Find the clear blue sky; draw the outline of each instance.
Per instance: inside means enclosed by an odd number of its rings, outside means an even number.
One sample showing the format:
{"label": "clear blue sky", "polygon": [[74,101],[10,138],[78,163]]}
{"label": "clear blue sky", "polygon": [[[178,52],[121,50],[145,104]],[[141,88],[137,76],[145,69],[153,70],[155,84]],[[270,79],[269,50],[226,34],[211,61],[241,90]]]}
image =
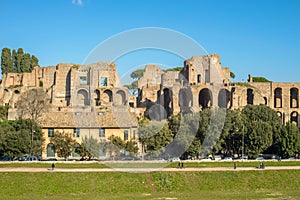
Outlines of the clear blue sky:
{"label": "clear blue sky", "polygon": [[[88,54],[100,43],[111,36],[130,29],[146,27],[161,27],[176,30],[194,39],[210,53],[220,54],[222,65],[230,68],[236,75],[236,81],[246,80],[248,73],[258,76],[264,76],[275,82],[300,82],[300,65],[298,61],[300,50],[300,1],[296,0],[188,0],[177,1],[173,0],[138,0],[134,1],[92,0],[50,0],[46,1],[30,0],[0,0],[0,20],[1,24],[0,35],[0,48],[7,47],[14,49],[21,47],[27,52],[35,55],[39,58],[41,66],[55,65],[62,62],[82,63]],[[183,64],[179,58],[172,60],[170,56],[162,56],[160,60],[152,58],[150,51],[148,56],[131,55],[127,58],[139,60],[133,64],[136,65],[152,62],[164,63],[175,67]],[[133,65],[128,60],[117,62],[117,68],[120,75],[124,74]]]}

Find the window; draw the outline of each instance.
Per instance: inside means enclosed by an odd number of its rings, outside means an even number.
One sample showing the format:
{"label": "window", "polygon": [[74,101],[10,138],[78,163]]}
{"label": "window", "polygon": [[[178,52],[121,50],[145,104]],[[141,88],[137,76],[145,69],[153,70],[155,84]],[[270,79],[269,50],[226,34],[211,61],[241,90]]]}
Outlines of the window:
{"label": "window", "polygon": [[200,83],[201,83],[201,75],[199,73],[197,77],[197,82]]}
{"label": "window", "polygon": [[100,82],[100,86],[107,86],[107,78],[105,77],[101,77]]}
{"label": "window", "polygon": [[101,129],[103,128],[99,129],[99,137],[105,137],[105,129]]}
{"label": "window", "polygon": [[135,137],[136,133],[136,130],[133,130],[132,140],[133,139],[135,139],[136,135]]}
{"label": "window", "polygon": [[104,112],[98,112],[99,117],[100,116],[104,115]]}
{"label": "window", "polygon": [[124,130],[124,140],[128,140],[128,130]]}
{"label": "window", "polygon": [[75,115],[81,115],[83,113],[79,112],[75,112]]}
{"label": "window", "polygon": [[80,84],[87,84],[87,77],[85,76],[80,76]]}
{"label": "window", "polygon": [[54,137],[54,129],[53,128],[49,128],[48,131],[48,137]]}
{"label": "window", "polygon": [[80,129],[76,128],[75,127],[73,134],[74,137],[76,138],[80,137]]}
{"label": "window", "polygon": [[131,102],[129,104],[130,107],[134,108],[134,104],[135,103]]}

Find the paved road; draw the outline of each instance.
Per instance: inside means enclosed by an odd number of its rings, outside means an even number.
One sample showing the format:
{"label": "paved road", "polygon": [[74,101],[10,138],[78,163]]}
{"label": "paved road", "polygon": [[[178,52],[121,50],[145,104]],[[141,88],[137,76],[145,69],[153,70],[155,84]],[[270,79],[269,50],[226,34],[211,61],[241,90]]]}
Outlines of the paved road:
{"label": "paved road", "polygon": [[[126,172],[141,172],[158,171],[173,172],[173,171],[177,172],[184,171],[197,171],[201,172],[222,171],[241,171],[262,170],[262,169],[255,168],[251,167],[238,167],[238,168],[234,170],[233,168],[228,167],[224,167],[202,168],[185,168],[181,169],[175,168],[55,168],[54,170],[45,168],[27,168],[21,167],[23,168],[0,168],[0,172],[52,172],[50,173],[57,172],[121,172],[119,171]],[[300,166],[269,166],[271,167],[266,167],[264,170],[300,170]]]}

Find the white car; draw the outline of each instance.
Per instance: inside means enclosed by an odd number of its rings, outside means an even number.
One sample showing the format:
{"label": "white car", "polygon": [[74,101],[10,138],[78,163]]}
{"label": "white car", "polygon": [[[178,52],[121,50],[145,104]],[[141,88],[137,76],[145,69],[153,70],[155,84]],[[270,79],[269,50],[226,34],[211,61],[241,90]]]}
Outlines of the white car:
{"label": "white car", "polygon": [[215,161],[220,161],[222,159],[221,156],[216,155],[214,158]]}
{"label": "white car", "polygon": [[232,161],[232,157],[226,157],[225,156],[224,161]]}

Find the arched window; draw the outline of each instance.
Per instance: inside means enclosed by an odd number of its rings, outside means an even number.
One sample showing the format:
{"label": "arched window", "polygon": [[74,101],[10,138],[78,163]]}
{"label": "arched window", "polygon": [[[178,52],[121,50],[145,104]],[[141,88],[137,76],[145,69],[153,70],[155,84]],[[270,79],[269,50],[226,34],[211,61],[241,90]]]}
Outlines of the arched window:
{"label": "arched window", "polygon": [[202,109],[210,108],[213,105],[212,98],[213,100],[212,96],[212,92],[207,88],[203,89],[199,92],[199,106],[203,108]]}
{"label": "arched window", "polygon": [[80,89],[77,93],[77,105],[80,106],[89,106],[90,104],[89,99],[89,95],[87,91],[83,89]]}
{"label": "arched window", "polygon": [[298,112],[295,111],[291,113],[291,123],[293,123],[298,126]]}
{"label": "arched window", "polygon": [[281,120],[282,125],[283,123],[283,117],[282,113],[278,111],[277,114],[280,118]]}
{"label": "arched window", "polygon": [[96,90],[94,91],[95,95],[95,105],[98,106],[100,105],[100,91],[98,90]]}
{"label": "arched window", "polygon": [[180,88],[179,95],[179,106],[182,113],[186,113],[190,112],[190,109],[193,105],[193,100],[192,96],[193,97],[192,93],[189,89],[185,88],[181,89]]}
{"label": "arched window", "polygon": [[226,88],[225,90],[224,88],[220,90],[218,96],[218,106],[221,108],[226,108],[230,107],[228,105],[230,102],[230,97],[231,97],[230,93]]}
{"label": "arched window", "polygon": [[282,106],[282,88],[276,88],[274,91],[274,107],[277,108],[281,108]]}
{"label": "arched window", "polygon": [[47,146],[47,157],[55,157],[55,148],[53,144],[51,143],[50,142]]}
{"label": "arched window", "polygon": [[106,102],[113,102],[113,95],[111,90],[105,90],[103,93],[103,101]]}
{"label": "arched window", "polygon": [[299,106],[299,99],[298,88],[291,88],[290,91],[290,108],[298,108]]}
{"label": "arched window", "polygon": [[115,99],[115,103],[118,105],[126,105],[126,95],[124,91],[122,90],[118,90],[116,93],[116,95],[114,99]]}
{"label": "arched window", "polygon": [[254,99],[253,89],[249,89],[248,87],[247,92],[247,104],[249,104],[253,105]]}

